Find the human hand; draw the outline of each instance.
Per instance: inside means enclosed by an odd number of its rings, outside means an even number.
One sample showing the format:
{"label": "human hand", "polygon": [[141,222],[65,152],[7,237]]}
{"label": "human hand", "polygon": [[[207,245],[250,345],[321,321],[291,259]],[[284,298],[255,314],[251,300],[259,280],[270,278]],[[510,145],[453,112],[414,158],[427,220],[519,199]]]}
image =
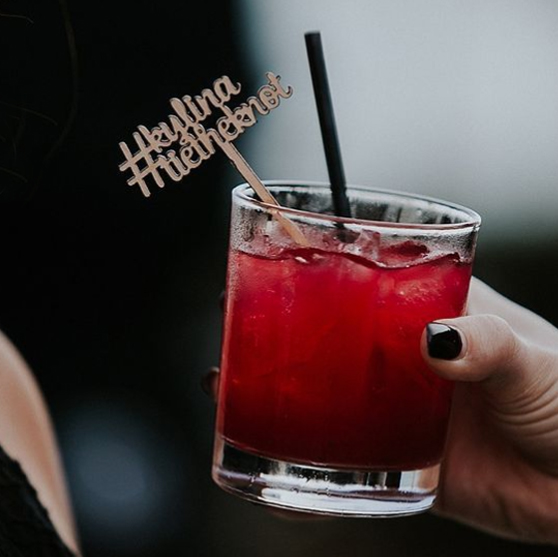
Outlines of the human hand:
{"label": "human hand", "polygon": [[468,316],[439,321],[452,329],[431,327],[422,340],[423,356],[433,371],[443,377],[457,381],[449,433],[439,492],[435,510],[439,514],[504,537],[531,542],[558,544],[558,330],[540,317],[508,300],[478,280],[472,281]]}

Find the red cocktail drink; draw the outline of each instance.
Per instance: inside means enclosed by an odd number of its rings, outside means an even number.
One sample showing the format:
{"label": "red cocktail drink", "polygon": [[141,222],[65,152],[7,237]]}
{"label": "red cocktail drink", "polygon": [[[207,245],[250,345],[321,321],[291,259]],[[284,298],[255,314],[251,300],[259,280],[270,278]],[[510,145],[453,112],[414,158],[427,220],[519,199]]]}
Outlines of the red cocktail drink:
{"label": "red cocktail drink", "polygon": [[450,407],[451,384],[433,375],[421,358],[419,346],[422,331],[427,323],[436,319],[461,315],[464,311],[470,276],[470,264],[461,262],[458,254],[450,254],[406,266],[406,253],[393,257],[390,266],[381,266],[366,258],[316,250],[294,249],[269,258],[233,251],[230,255],[230,274],[222,366],[223,387],[219,396],[223,398],[218,430],[228,442],[242,449],[278,460],[351,469],[412,470],[438,463],[441,459]]}
{"label": "red cocktail drink", "polygon": [[[413,513],[432,505],[434,499],[439,465],[442,458],[451,402],[452,384],[431,373],[420,355],[420,339],[427,322],[459,316],[465,312],[478,221],[467,209],[408,196],[355,189],[356,208],[375,219],[340,222],[329,217],[294,211],[286,214],[298,224],[308,240],[309,247],[294,246],[259,202],[241,197],[235,200],[229,260],[214,470],[214,478],[225,489],[269,504],[331,514],[381,515]],[[310,191],[316,188],[285,186],[276,193],[284,205],[291,203],[298,209],[309,203],[312,211],[323,206],[325,193]],[[418,222],[399,222],[396,218],[416,218]],[[312,205],[312,194],[319,200]]]}

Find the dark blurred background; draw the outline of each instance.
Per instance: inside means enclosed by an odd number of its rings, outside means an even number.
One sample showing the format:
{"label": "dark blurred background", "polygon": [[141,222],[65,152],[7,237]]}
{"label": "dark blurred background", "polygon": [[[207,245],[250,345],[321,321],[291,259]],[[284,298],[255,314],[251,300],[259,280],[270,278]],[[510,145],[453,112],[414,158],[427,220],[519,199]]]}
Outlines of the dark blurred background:
{"label": "dark blurred background", "polygon": [[[264,82],[263,70],[276,71],[297,88],[291,67],[306,63],[300,25],[328,26],[335,67],[335,43],[360,48],[365,35],[350,36],[351,20],[340,30],[334,12],[312,19],[297,16],[295,3],[232,1],[197,3],[173,2],[114,2],[107,6],[87,0],[22,0],[0,14],[0,225],[2,264],[0,279],[0,327],[13,340],[33,368],[50,406],[61,447],[86,557],[195,555],[199,557],[241,556],[378,555],[425,557],[496,555],[542,557],[556,552],[495,539],[430,515],[407,519],[287,521],[221,492],[210,481],[213,406],[199,387],[200,378],[219,359],[220,325],[219,295],[224,286],[230,188],[240,180],[220,153],[178,184],[172,182],[146,200],[117,169],[122,157],[117,142],[128,141],[138,124],[154,125],[169,114],[168,98],[197,93],[223,74],[243,83],[242,100]],[[445,196],[488,211],[486,242],[480,241],[475,273],[501,291],[558,324],[556,230],[547,227],[536,237],[520,218],[511,236],[493,218],[495,204],[483,184],[472,200],[462,194],[473,175],[452,171],[456,189]],[[296,95],[248,134],[237,144],[264,178],[326,178],[314,111],[309,109],[311,124],[296,121]],[[449,163],[433,144],[429,169],[416,168],[394,144],[393,130],[379,128],[377,141],[392,148],[393,160],[381,160],[386,167],[402,168],[417,181],[404,186],[404,176],[368,169],[369,181],[349,155],[348,177],[364,184],[391,181],[400,189],[437,193],[448,182]],[[302,127],[311,129],[315,141],[308,158],[320,171],[291,164],[290,152]],[[328,7],[342,9],[362,20],[363,2],[339,2]],[[502,213],[516,213],[511,182],[509,199],[501,195],[498,206]],[[556,181],[546,182],[549,206],[557,206]],[[440,90],[446,82],[427,64],[428,79]],[[396,13],[391,20],[393,45],[406,35],[395,33],[401,23]],[[439,128],[425,115],[423,127],[434,135]],[[303,82],[301,99],[311,103],[309,83]],[[352,131],[340,124],[345,150]],[[460,156],[476,165],[475,153],[463,151]],[[261,141],[275,127],[284,133]],[[441,3],[425,2],[434,15]],[[371,164],[366,150],[360,148],[360,158]],[[371,73],[381,66],[368,57]],[[339,106],[351,105],[339,92]],[[374,9],[386,8],[386,2],[374,2]],[[299,54],[289,58],[287,44]],[[363,111],[354,107],[366,128]],[[415,121],[412,135],[422,135]],[[558,11],[549,13],[558,24]],[[401,11],[410,3],[398,1]],[[523,189],[537,186],[525,181]]]}

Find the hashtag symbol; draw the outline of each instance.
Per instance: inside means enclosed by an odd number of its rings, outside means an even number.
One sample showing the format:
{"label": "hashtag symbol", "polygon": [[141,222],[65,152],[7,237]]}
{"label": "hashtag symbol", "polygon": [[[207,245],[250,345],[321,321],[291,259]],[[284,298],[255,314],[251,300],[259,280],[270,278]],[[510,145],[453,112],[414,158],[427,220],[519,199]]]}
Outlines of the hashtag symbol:
{"label": "hashtag symbol", "polygon": [[128,146],[125,142],[120,142],[119,145],[124,155],[126,160],[119,165],[120,172],[131,170],[133,176],[127,180],[127,184],[132,186],[137,184],[146,198],[151,195],[148,185],[145,180],[147,177],[151,176],[160,188],[164,187],[164,182],[158,171],[160,164],[158,158],[154,159],[151,154],[156,149],[154,146],[146,144],[140,133],[136,132],[132,134],[139,149],[136,153],[132,153]]}

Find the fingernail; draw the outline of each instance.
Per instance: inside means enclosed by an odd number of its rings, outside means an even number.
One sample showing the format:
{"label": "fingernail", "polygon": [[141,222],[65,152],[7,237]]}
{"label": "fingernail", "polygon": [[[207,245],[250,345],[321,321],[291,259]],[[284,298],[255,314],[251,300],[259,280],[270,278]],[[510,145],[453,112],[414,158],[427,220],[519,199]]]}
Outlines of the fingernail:
{"label": "fingernail", "polygon": [[432,322],[428,324],[426,328],[428,353],[430,357],[439,359],[450,360],[456,359],[462,351],[463,343],[459,332],[453,328],[441,323]]}
{"label": "fingernail", "polygon": [[219,369],[215,367],[211,367],[209,371],[201,377],[200,381],[200,385],[204,393],[209,396],[212,396],[212,386],[213,376]]}

